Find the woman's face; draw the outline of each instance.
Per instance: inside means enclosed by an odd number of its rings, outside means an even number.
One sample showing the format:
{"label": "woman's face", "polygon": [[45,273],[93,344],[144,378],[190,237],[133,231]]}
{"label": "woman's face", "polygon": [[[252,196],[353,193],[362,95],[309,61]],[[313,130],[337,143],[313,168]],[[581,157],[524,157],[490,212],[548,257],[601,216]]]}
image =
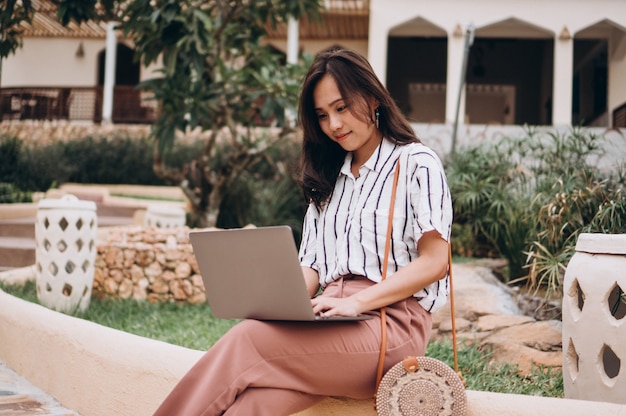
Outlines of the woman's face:
{"label": "woman's face", "polygon": [[344,150],[354,152],[354,163],[362,164],[369,158],[381,141],[382,137],[373,120],[374,107],[363,102],[362,105],[372,114],[368,117],[362,119],[354,116],[352,112],[359,114],[359,109],[353,109],[348,107],[359,103],[347,103],[341,95],[334,78],[326,74],[316,85],[313,92],[314,104],[321,129],[329,138],[339,144]]}

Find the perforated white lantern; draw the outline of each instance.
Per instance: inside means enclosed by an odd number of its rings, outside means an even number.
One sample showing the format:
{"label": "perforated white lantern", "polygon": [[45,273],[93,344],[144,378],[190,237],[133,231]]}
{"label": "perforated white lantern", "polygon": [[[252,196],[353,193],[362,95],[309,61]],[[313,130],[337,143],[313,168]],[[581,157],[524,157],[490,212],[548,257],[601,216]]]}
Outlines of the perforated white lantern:
{"label": "perforated white lantern", "polygon": [[71,313],[79,308],[82,312],[88,308],[92,291],[96,253],[97,221],[95,202],[80,200],[75,195],[66,195],[59,199],[44,199],[39,202],[35,227],[36,253],[36,278],[38,298],[42,305],[58,311]]}
{"label": "perforated white lantern", "polygon": [[592,234],[588,233],[579,235],[576,247],[576,252],[568,264],[564,278],[563,289],[564,294],[562,317],[563,375],[565,398],[626,404],[626,234]]}
{"label": "perforated white lantern", "polygon": [[173,206],[154,204],[152,204],[147,207],[144,219],[144,225],[148,226],[152,226],[165,229],[170,228],[183,227],[186,223],[186,217],[185,212],[182,208]]}

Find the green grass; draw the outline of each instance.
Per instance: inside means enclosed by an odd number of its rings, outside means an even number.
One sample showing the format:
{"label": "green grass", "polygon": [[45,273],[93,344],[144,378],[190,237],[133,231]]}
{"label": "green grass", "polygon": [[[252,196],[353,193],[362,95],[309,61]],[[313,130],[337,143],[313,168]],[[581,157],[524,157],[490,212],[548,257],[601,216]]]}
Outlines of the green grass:
{"label": "green grass", "polygon": [[[562,372],[558,370],[534,367],[530,375],[526,376],[520,376],[517,367],[511,364],[500,364],[492,363],[490,359],[492,353],[480,349],[472,345],[459,348],[458,355],[459,371],[466,383],[468,389],[472,390],[551,397],[564,397]],[[451,340],[442,342],[430,342],[427,348],[426,355],[441,360],[454,369],[453,350]]]}
{"label": "green grass", "polygon": [[[78,311],[72,315],[89,321],[137,335],[199,350],[206,350],[222,336],[229,329],[238,321],[213,318],[208,304],[192,305],[180,305],[173,303],[162,304],[133,300],[109,299],[100,300],[92,297],[88,310],[82,313]],[[24,285],[6,285],[0,281],[0,289],[12,295],[34,303],[39,304],[36,293],[35,281],[29,281]]]}
{"label": "green grass", "polygon": [[[206,350],[238,321],[217,319],[213,317],[208,304],[196,305],[158,304],[133,300],[104,300],[92,299],[86,313],[77,313],[73,316],[134,334],[198,350]],[[516,367],[510,364],[490,364],[490,353],[479,349],[474,345],[459,348],[459,369],[469,389],[494,392],[554,397],[563,397],[563,379],[560,371],[535,368],[530,376],[520,376]],[[34,280],[22,285],[10,285],[0,282],[0,289],[12,295],[38,304]],[[427,355],[440,360],[453,367],[453,349],[450,341],[429,343]]]}

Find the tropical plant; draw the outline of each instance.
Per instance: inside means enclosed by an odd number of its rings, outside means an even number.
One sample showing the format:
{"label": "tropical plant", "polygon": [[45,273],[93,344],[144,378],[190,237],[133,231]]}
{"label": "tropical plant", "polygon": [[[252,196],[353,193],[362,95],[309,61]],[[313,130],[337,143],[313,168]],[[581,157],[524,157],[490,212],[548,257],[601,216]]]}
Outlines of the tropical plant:
{"label": "tropical plant", "polygon": [[[475,240],[484,242],[494,251],[509,261],[509,278],[517,278],[523,275],[524,258],[519,255],[523,252],[529,235],[532,230],[532,222],[528,220],[532,210],[532,195],[529,191],[530,184],[527,172],[513,161],[510,156],[517,142],[506,139],[495,145],[480,145],[458,151],[449,159],[447,168],[450,188],[454,199],[454,214],[456,224],[466,224],[474,234]],[[487,248],[480,251],[491,251]]]}
{"label": "tropical plant", "polygon": [[463,149],[447,161],[448,176],[453,197],[457,230],[461,226],[471,229],[476,240],[486,242],[501,256],[507,258],[509,265],[509,279],[518,282],[526,281],[532,288],[545,288],[547,297],[560,287],[566,266],[573,253],[578,235],[583,232],[619,233],[626,231],[626,200],[623,189],[626,184],[625,166],[601,169],[599,164],[604,154],[603,137],[581,128],[574,128],[566,132],[549,132],[543,134],[528,128],[525,136],[517,138],[506,137],[494,144],[473,146]]}
{"label": "tropical plant", "polygon": [[[294,135],[290,128],[275,129],[273,134],[258,134],[257,125],[288,127],[290,118],[285,116],[295,112],[300,79],[306,65],[286,65],[282,57],[262,42],[269,25],[276,25],[291,18],[318,18],[322,0],[246,0],[238,1],[210,0],[54,0],[58,7],[58,18],[64,26],[71,22],[100,21],[114,22],[126,39],[132,39],[137,59],[145,65],[157,64],[162,67],[155,78],[143,82],[140,87],[152,93],[159,104],[159,114],[151,132],[155,140],[153,169],[158,176],[178,184],[189,199],[200,224],[204,226],[215,225],[223,199],[236,178],[257,162],[274,143]],[[182,167],[167,166],[164,162],[167,150],[173,146],[179,134],[197,130],[209,132],[202,152],[194,162]],[[213,159],[225,142],[231,151],[221,163],[214,163]],[[9,9],[0,11],[0,18],[5,19]],[[26,19],[27,15],[20,15],[16,19]]]}
{"label": "tropical plant", "polygon": [[579,181],[578,187],[559,179],[555,182],[550,192],[544,195],[544,204],[539,208],[537,232],[529,247],[527,261],[529,265],[528,277],[530,286],[535,288],[544,287],[549,295],[561,285],[567,265],[574,253],[578,236],[582,233],[600,233],[613,234],[626,232],[626,202],[624,174],[626,171],[623,166],[614,172],[603,177],[599,177],[582,169],[570,177],[570,181]]}
{"label": "tropical plant", "polygon": [[[278,126],[286,126],[286,112],[294,112],[303,68],[297,65],[285,65],[282,58],[261,42],[268,24],[275,25],[292,17],[318,16],[321,6],[318,0],[205,1],[193,0],[145,0],[117,1],[111,0],[100,4],[113,12],[125,37],[133,39],[137,59],[147,66],[162,61],[162,68],[158,76],[142,83],[140,87],[152,92],[160,107],[160,114],[153,126],[153,135],[156,140],[153,167],[158,176],[168,178],[181,186],[191,203],[200,225],[211,226],[216,224],[223,199],[236,178],[261,159],[265,151],[278,141],[290,136],[291,130],[277,130],[271,135],[258,133],[253,126],[271,121]],[[174,144],[177,133],[198,130],[210,132],[201,156],[184,168],[173,168],[165,166],[163,154]],[[83,0],[60,0],[59,14],[63,22],[94,17],[77,12]],[[229,151],[218,164],[214,160],[222,144],[227,144]]]}

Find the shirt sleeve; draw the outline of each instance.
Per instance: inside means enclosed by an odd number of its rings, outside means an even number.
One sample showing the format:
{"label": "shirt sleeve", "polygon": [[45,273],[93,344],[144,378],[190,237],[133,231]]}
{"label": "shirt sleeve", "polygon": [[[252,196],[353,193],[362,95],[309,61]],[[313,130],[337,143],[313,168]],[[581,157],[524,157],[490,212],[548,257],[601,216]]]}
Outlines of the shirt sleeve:
{"label": "shirt sleeve", "polygon": [[429,149],[411,155],[408,162],[410,175],[409,190],[411,205],[413,209],[413,225],[416,232],[415,239],[417,242],[424,233],[435,230],[447,241],[449,241],[452,223],[452,201],[444,170],[439,158]]}
{"label": "shirt sleeve", "polygon": [[[409,155],[407,163],[409,176],[408,181],[410,204],[413,211],[412,223],[414,232],[414,238],[417,243],[424,233],[435,230],[447,241],[450,241],[450,236],[453,216],[451,196],[442,164],[436,154],[431,150],[419,146]],[[449,277],[447,276],[437,281],[415,294],[420,304],[429,312],[434,312],[445,305],[449,291]]]}
{"label": "shirt sleeve", "polygon": [[302,238],[299,251],[299,258],[301,266],[309,267],[319,271],[317,264],[317,236],[318,230],[317,226],[318,222],[318,211],[314,204],[310,203],[305,215],[303,223]]}

